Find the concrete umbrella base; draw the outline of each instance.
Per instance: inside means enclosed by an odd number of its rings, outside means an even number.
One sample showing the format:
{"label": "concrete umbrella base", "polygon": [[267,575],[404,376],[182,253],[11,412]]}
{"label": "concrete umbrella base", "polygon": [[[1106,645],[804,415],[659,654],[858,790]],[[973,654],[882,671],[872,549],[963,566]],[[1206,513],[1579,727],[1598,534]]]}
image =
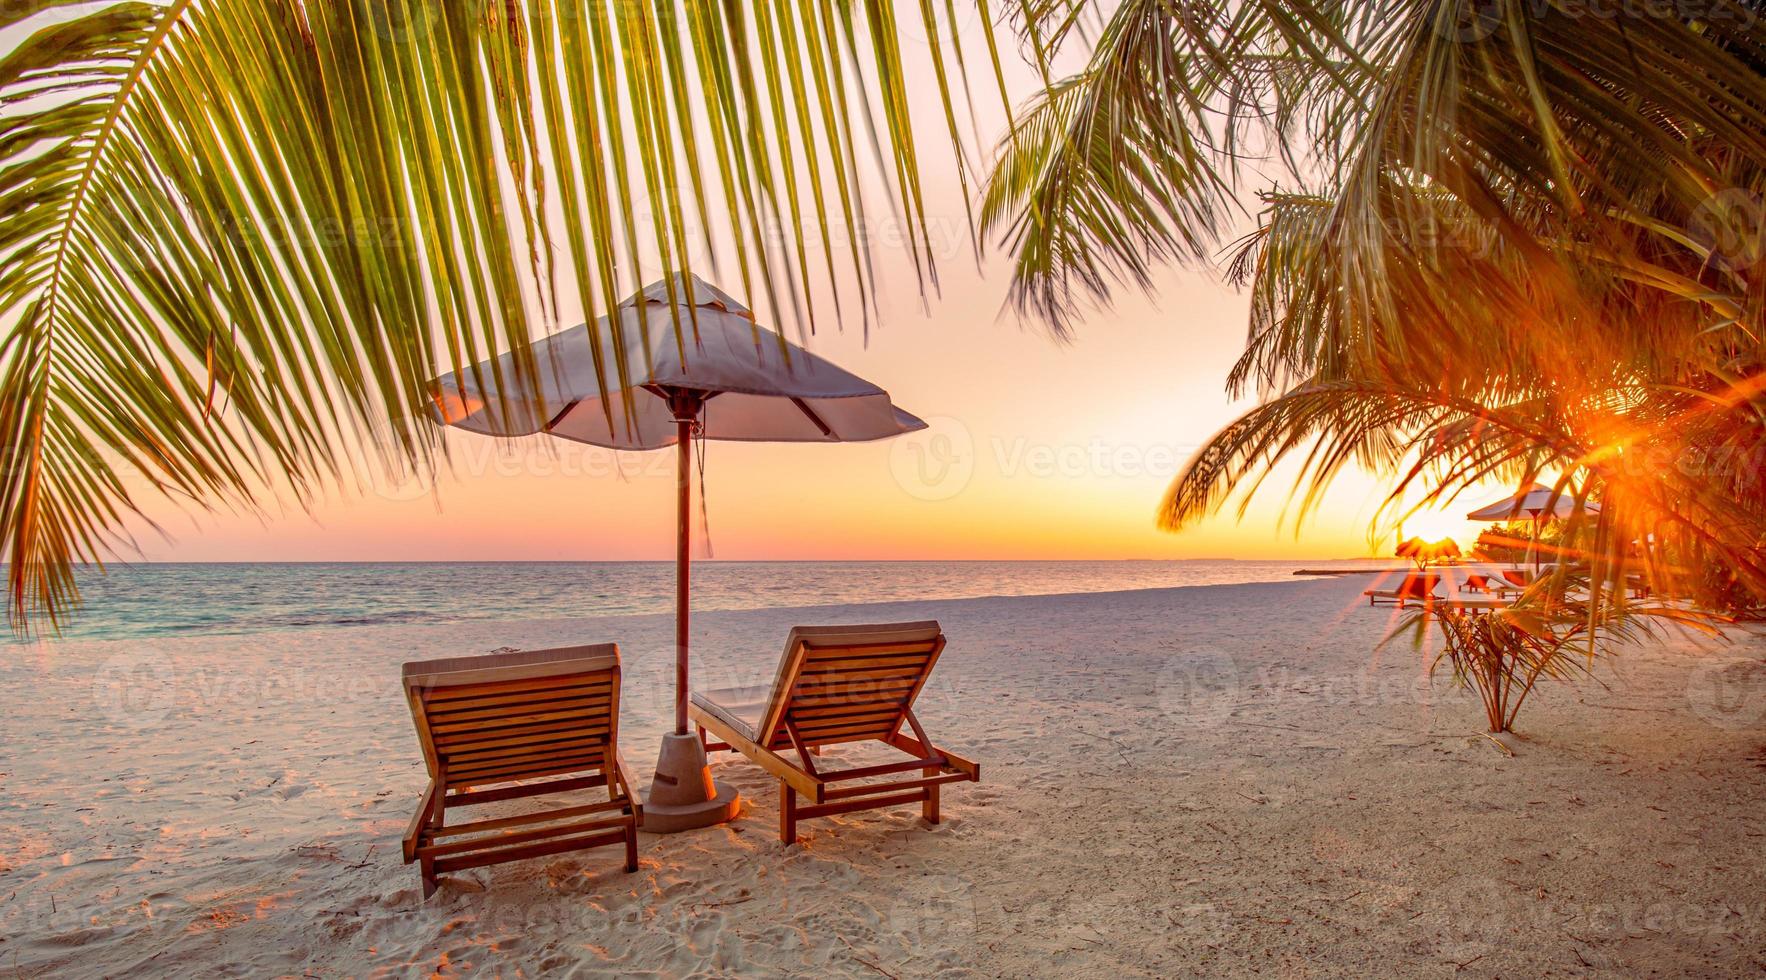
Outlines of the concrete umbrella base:
{"label": "concrete umbrella base", "polygon": [[643,831],[660,834],[673,833],[727,822],[736,816],[739,808],[739,796],[735,790],[712,780],[703,746],[696,734],[664,735],[653,781],[644,802]]}

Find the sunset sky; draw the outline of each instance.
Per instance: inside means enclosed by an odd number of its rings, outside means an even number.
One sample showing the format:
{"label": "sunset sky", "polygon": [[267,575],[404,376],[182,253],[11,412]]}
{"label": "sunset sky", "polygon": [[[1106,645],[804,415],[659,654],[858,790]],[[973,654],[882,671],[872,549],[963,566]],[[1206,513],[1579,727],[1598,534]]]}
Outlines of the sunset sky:
{"label": "sunset sky", "polygon": [[[876,258],[886,284],[881,321],[867,342],[858,323],[823,329],[807,343],[819,353],[889,390],[898,404],[933,423],[930,432],[879,444],[835,446],[710,444],[705,479],[715,557],[740,559],[1347,557],[1390,552],[1391,537],[1370,546],[1367,523],[1383,493],[1377,482],[1355,473],[1339,481],[1320,513],[1299,530],[1279,520],[1292,479],[1271,481],[1242,523],[1228,515],[1179,536],[1157,531],[1154,513],[1166,486],[1196,447],[1246,406],[1229,404],[1222,382],[1244,342],[1247,300],[1209,272],[1171,269],[1151,297],[1121,289],[1111,310],[1091,315],[1068,345],[1003,310],[1010,269],[997,247],[978,269],[968,242],[961,194],[937,115],[928,111],[917,118],[943,291],[923,310],[905,249],[881,243]],[[621,455],[534,437],[505,449],[482,437],[453,432],[456,469],[431,487],[361,468],[362,492],[340,487],[308,514],[294,507],[272,518],[186,512],[159,502],[149,509],[171,537],[139,527],[143,557],[153,560],[480,560],[667,559],[673,554],[673,452]],[[1412,522],[1405,532],[1470,542],[1478,527],[1443,515]],[[990,140],[1004,128],[980,96],[980,131]],[[740,297],[739,276],[727,266],[723,276],[694,270]],[[936,106],[937,90],[928,85],[915,105]]]}
{"label": "sunset sky", "polygon": [[[1234,415],[1221,383],[1241,344],[1244,300],[1200,274],[1174,274],[1155,300],[1125,294],[1111,315],[1093,317],[1072,345],[1058,345],[1037,328],[997,317],[1004,276],[984,281],[962,260],[949,263],[945,296],[923,317],[909,290],[899,291],[867,347],[859,330],[818,334],[813,349],[889,389],[899,404],[932,422],[929,432],[874,444],[829,446],[711,443],[704,478],[715,557],[749,559],[1336,557],[1370,554],[1366,526],[1380,495],[1379,483],[1353,475],[1339,482],[1322,512],[1295,536],[1291,521],[1277,529],[1287,485],[1272,483],[1242,523],[1225,516],[1179,536],[1157,531],[1153,517],[1163,490],[1194,448]],[[509,449],[485,437],[450,432],[456,468],[433,487],[363,466],[364,492],[336,492],[310,516],[294,510],[274,520],[158,511],[174,541],[141,538],[147,557],[163,560],[442,560],[667,559],[672,553],[674,454],[622,454],[532,436]],[[1411,524],[1406,533],[1453,533],[1468,543],[1477,526],[1449,520]]]}

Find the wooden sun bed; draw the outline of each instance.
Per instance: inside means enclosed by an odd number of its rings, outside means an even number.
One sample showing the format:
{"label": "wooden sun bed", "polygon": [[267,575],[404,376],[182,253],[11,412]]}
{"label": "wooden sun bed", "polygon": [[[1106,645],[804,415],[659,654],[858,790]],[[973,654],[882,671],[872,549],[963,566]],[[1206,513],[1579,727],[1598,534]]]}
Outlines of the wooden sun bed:
{"label": "wooden sun bed", "polygon": [[[979,765],[932,743],[911,709],[946,643],[938,622],[793,628],[772,686],[693,692],[688,710],[708,751],[735,750],[781,780],[780,840],[795,843],[797,821],[870,809],[920,803],[925,821],[939,822],[939,788],[945,783],[980,780]],[[841,770],[819,768],[815,759],[822,745],[875,740],[909,755],[906,761]],[[710,743],[707,731],[723,741]],[[795,752],[796,762],[781,753]]]}
{"label": "wooden sun bed", "polygon": [[1400,583],[1399,588],[1392,590],[1373,589],[1365,591],[1363,595],[1369,598],[1370,607],[1384,603],[1397,605],[1402,608],[1409,602],[1419,602],[1426,605],[1442,598],[1434,592],[1441,576],[1433,573],[1411,573]]}
{"label": "wooden sun bed", "polygon": [[[636,835],[643,801],[617,747],[621,662],[616,644],[599,645],[405,663],[403,683],[431,780],[402,842],[405,863],[419,862],[425,898],[435,891],[437,874],[618,843],[625,844],[625,871],[637,871]],[[577,792],[605,786],[605,801],[531,810],[521,814],[450,824],[444,819],[453,808]]]}

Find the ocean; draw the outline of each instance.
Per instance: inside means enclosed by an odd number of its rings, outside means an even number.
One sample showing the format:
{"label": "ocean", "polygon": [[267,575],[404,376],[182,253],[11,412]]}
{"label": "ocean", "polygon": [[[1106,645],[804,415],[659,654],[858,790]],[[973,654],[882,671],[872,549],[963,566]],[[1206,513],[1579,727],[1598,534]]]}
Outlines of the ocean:
{"label": "ocean", "polygon": [[[493,563],[157,563],[117,566],[81,575],[83,604],[57,636],[38,639],[106,639],[249,633],[352,626],[583,617],[671,612],[674,601],[673,562],[497,562]],[[693,567],[693,607],[697,610],[727,610],[911,600],[1113,591],[1290,580],[1297,568],[1379,568],[1391,562],[1186,560],[1182,561],[896,561],[880,562],[704,561]]]}

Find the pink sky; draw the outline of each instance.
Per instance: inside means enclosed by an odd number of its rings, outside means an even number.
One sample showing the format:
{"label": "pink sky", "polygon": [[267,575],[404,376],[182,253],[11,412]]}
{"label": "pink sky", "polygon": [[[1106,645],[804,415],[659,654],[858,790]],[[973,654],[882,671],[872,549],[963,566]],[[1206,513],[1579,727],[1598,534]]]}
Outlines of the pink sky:
{"label": "pink sky", "polygon": [[[943,288],[923,312],[905,250],[884,243],[876,255],[886,281],[882,322],[866,341],[856,322],[809,338],[812,349],[890,390],[898,404],[934,423],[930,432],[879,444],[839,446],[711,444],[705,481],[716,557],[746,559],[1337,557],[1370,554],[1367,526],[1381,488],[1359,473],[1343,479],[1301,534],[1277,525],[1288,484],[1273,479],[1244,522],[1224,517],[1179,536],[1158,531],[1153,522],[1161,494],[1192,451],[1246,406],[1229,404],[1222,382],[1243,345],[1247,300],[1206,271],[1169,270],[1151,296],[1121,290],[1112,309],[1088,317],[1071,346],[1056,343],[1037,325],[1000,314],[1010,275],[998,249],[979,270],[969,249],[961,196],[936,114],[917,118]],[[269,520],[151,507],[172,538],[141,531],[144,556],[156,560],[450,560],[663,559],[673,555],[673,453],[623,456],[534,437],[505,450],[483,437],[453,433],[458,469],[431,486],[361,472],[365,487],[332,492],[310,515],[295,509]],[[1476,526],[1435,518],[1406,531],[1470,539]],[[739,277],[728,270],[718,285],[740,297]],[[983,118],[981,133],[1001,133],[1000,119]],[[915,105],[936,105],[929,87]]]}
{"label": "pink sky", "polygon": [[[995,315],[1003,285],[952,262],[944,296],[925,317],[910,302],[895,302],[867,347],[857,330],[814,337],[815,350],[889,389],[899,404],[932,422],[929,432],[875,444],[832,446],[711,443],[704,480],[716,557],[750,559],[1332,557],[1368,554],[1367,527],[1380,485],[1357,474],[1345,478],[1299,535],[1277,526],[1286,487],[1274,480],[1243,523],[1220,518],[1179,536],[1157,531],[1153,518],[1162,493],[1193,449],[1235,415],[1220,383],[1239,349],[1244,300],[1200,274],[1173,274],[1154,299],[1125,295],[1110,316],[1095,317],[1069,347]],[[449,433],[457,470],[432,486],[362,466],[364,487],[333,492],[310,516],[295,510],[269,521],[223,515],[181,516],[157,509],[175,540],[142,539],[147,557],[166,560],[441,560],[664,559],[672,555],[674,454],[621,454],[532,436],[509,447],[469,433]],[[1468,542],[1474,526],[1445,522],[1439,528]]]}

